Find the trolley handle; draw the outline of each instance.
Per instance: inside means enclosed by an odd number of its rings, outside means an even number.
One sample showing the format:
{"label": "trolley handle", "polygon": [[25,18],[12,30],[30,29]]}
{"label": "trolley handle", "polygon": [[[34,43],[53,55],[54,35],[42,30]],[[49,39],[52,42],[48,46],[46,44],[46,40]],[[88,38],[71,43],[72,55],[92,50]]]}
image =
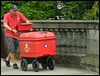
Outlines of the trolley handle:
{"label": "trolley handle", "polygon": [[[14,38],[19,40],[19,38],[15,36],[12,34],[11,34]],[[16,28],[18,27],[13,27]],[[12,30],[11,32],[13,32]],[[13,29],[13,28],[12,27],[12,29]]]}
{"label": "trolley handle", "polygon": [[19,40],[19,38],[11,34],[14,38]]}

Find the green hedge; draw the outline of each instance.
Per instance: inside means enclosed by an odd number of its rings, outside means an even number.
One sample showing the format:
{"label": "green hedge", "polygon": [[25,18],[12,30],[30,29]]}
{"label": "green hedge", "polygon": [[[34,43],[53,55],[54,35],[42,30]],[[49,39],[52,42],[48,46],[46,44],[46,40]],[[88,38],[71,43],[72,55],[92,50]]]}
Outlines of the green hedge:
{"label": "green hedge", "polygon": [[[27,19],[32,20],[46,20],[50,18],[56,18],[56,16],[63,16],[64,18],[64,20],[91,20],[89,19],[94,20],[99,20],[99,5],[98,1],[1,1],[1,19],[3,19],[5,13],[9,12],[10,10],[10,8],[11,4],[15,4],[17,5],[19,10],[18,11],[22,13]],[[63,10],[59,10],[53,7],[57,4],[61,4],[62,2],[64,6],[62,9]]]}

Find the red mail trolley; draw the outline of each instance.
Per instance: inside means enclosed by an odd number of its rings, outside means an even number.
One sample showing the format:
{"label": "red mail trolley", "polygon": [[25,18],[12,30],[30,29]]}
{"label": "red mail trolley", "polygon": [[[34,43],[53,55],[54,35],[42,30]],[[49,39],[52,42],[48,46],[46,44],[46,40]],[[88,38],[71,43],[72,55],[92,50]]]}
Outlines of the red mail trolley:
{"label": "red mail trolley", "polygon": [[[38,72],[39,68],[39,64],[40,62],[44,70],[45,69],[48,67],[50,70],[53,70],[55,66],[54,56],[56,55],[56,43],[55,39],[56,39],[55,35],[51,32],[47,31],[38,31],[36,32],[28,32],[20,34],[19,39],[19,47],[21,58],[22,56],[21,63],[21,69],[24,71],[28,70],[27,69],[27,65],[32,63],[33,70],[36,72]],[[24,25],[24,27],[27,31],[28,29],[29,30],[30,27],[31,29],[32,25],[31,27],[29,23],[29,28],[28,28],[28,24],[26,23],[27,24],[23,23],[25,24],[23,25],[21,23],[20,27],[17,26],[18,29],[20,29],[20,31],[23,31],[24,29],[21,30],[21,29]],[[25,27],[25,25],[27,25],[27,29]]]}

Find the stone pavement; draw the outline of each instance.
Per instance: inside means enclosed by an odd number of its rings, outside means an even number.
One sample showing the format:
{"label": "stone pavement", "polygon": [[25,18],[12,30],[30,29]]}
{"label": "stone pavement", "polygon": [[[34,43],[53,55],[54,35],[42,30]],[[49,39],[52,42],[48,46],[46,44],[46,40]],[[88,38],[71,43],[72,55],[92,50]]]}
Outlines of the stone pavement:
{"label": "stone pavement", "polygon": [[34,72],[32,66],[32,64],[29,64],[27,70],[28,71],[22,71],[20,65],[20,61],[18,61],[18,64],[17,62],[19,69],[15,69],[17,70],[13,69],[12,65],[13,65],[11,61],[10,65],[11,63],[11,67],[6,67],[5,63],[2,59],[1,62],[1,75],[99,75],[99,73],[89,71],[80,69],[71,68],[65,67],[55,66],[54,70],[49,70],[48,68],[44,70],[40,64],[39,67],[39,71],[38,72]]}

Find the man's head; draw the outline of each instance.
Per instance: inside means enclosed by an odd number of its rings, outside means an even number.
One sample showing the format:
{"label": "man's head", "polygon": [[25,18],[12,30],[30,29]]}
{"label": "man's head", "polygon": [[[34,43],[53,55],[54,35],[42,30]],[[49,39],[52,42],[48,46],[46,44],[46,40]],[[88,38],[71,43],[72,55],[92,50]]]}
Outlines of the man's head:
{"label": "man's head", "polygon": [[10,8],[10,11],[12,15],[16,15],[17,13],[18,8],[17,7],[16,5],[12,4]]}

